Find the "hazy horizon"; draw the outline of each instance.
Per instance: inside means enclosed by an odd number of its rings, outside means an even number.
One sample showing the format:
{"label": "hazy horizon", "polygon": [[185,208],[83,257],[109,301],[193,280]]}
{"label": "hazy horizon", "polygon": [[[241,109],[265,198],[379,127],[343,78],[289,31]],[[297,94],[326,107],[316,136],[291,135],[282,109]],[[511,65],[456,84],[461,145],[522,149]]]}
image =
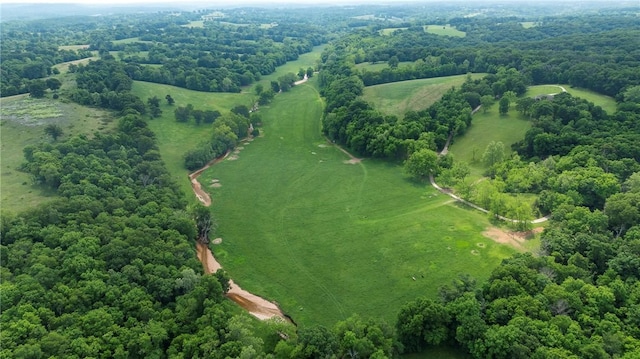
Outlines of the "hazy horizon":
{"label": "hazy horizon", "polygon": [[[440,3],[444,2],[489,3],[531,3],[531,0],[385,0],[381,1],[361,0],[224,0],[220,1],[202,0],[187,0],[176,4],[176,0],[0,0],[0,4],[71,4],[94,5],[128,5],[151,4],[174,4],[178,5],[189,4],[209,4],[213,6],[223,4],[235,4],[239,5],[246,4],[307,4],[311,5],[316,4],[356,4],[383,5],[393,3]],[[535,3],[587,2],[593,2],[608,3],[607,1],[601,0],[540,0]]]}

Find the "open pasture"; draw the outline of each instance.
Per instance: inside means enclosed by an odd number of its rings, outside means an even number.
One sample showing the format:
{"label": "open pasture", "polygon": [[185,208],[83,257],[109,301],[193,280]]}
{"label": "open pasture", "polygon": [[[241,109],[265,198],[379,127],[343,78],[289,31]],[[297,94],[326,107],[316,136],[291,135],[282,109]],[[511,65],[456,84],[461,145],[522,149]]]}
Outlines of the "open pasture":
{"label": "open pasture", "polygon": [[432,24],[426,25],[424,27],[425,32],[433,34],[445,36],[460,37],[465,37],[466,33],[462,31],[456,29],[456,28],[449,25],[441,25]]}
{"label": "open pasture", "polygon": [[[288,62],[276,68],[275,72],[271,74],[263,76],[259,82],[266,88],[269,88],[270,81],[277,81],[278,78],[288,73],[292,73],[297,74],[300,68],[307,69],[310,67],[316,69],[320,55],[324,49],[326,45],[320,45],[313,48],[311,52],[300,55],[297,60]],[[255,84],[251,86],[252,88]]]}
{"label": "open pasture", "polygon": [[538,26],[539,26],[540,22],[537,22],[529,21],[527,22],[520,22],[521,26],[526,29],[531,28]]}
{"label": "open pasture", "polygon": [[87,44],[80,44],[78,45],[66,45],[58,46],[58,50],[72,50],[72,51],[88,49],[91,46]]}
{"label": "open pasture", "polygon": [[[422,110],[427,108],[441,98],[444,93],[454,86],[459,86],[463,84],[467,75],[452,76],[426,79],[411,80],[378,85],[365,87],[363,96],[364,100],[374,105],[375,108],[386,114],[401,117],[409,110]],[[480,78],[485,74],[471,74],[473,79]]]}
{"label": "open pasture", "polygon": [[354,313],[364,316],[377,316],[393,323],[400,305],[419,296],[435,297],[439,286],[450,283],[458,274],[469,273],[483,281],[501,260],[514,252],[480,234],[489,224],[485,215],[453,204],[450,198],[437,192],[426,183],[417,184],[408,180],[398,165],[367,159],[358,163],[349,163],[349,158],[320,135],[322,101],[311,82],[277,96],[270,107],[260,110],[265,122],[261,137],[242,145],[239,153],[204,172],[199,181],[213,196],[212,210],[219,226],[215,236],[223,238],[222,244],[212,246],[215,255],[234,280],[247,290],[275,301],[300,324],[318,323],[330,325]]}
{"label": "open pasture", "polygon": [[[224,114],[229,112],[235,105],[244,105],[251,107],[254,102],[254,95],[247,92],[243,93],[220,93],[200,92],[172,86],[138,81],[134,81],[132,92],[146,102],[149,97],[157,96],[161,101],[162,114],[159,118],[151,119],[148,123],[151,129],[155,133],[161,155],[169,171],[186,194],[191,194],[190,183],[187,178],[188,172],[184,167],[184,156],[186,152],[207,141],[211,135],[211,126],[204,124],[196,125],[192,119],[187,123],[180,123],[176,121],[174,112],[177,107],[192,104],[195,110],[217,110]],[[170,106],[165,99],[166,95],[170,95],[175,101],[174,105]]]}
{"label": "open pasture", "polygon": [[[364,62],[355,65],[356,68],[362,71],[364,71],[377,72],[389,67],[388,62],[380,62],[372,63],[368,62]],[[399,68],[408,66],[414,64],[414,62],[410,61],[405,61],[397,63]]]}
{"label": "open pasture", "polygon": [[[187,178],[188,171],[184,167],[184,156],[186,152],[208,140],[211,135],[210,127],[204,124],[196,125],[192,120],[188,123],[178,123],[175,119],[174,111],[177,106],[193,105],[195,109],[208,110],[217,110],[224,114],[237,105],[245,105],[250,107],[257,101],[257,97],[252,90],[252,86],[244,88],[241,93],[222,93],[200,92],[172,86],[138,81],[134,81],[132,92],[144,101],[151,97],[156,96],[161,100],[161,108],[163,112],[160,118],[149,120],[149,126],[156,135],[161,155],[169,171],[186,194],[191,194],[190,183]],[[261,82],[268,89],[269,82],[289,72],[297,72],[300,67],[306,68],[310,66],[315,66],[315,62],[324,47],[319,45],[310,53],[301,55],[298,59],[277,68],[275,73],[263,77]],[[167,94],[171,95],[175,102],[174,106],[169,106],[165,100]],[[196,202],[195,198],[189,196],[190,201]]]}
{"label": "open pasture", "polygon": [[180,26],[191,28],[204,28],[204,20],[196,20],[198,21],[193,20],[195,21],[190,21],[189,24],[182,25]]}
{"label": "open pasture", "polygon": [[382,35],[390,35],[399,30],[404,30],[409,29],[406,27],[403,27],[399,28],[387,28],[379,30],[379,33]]}
{"label": "open pasture", "polygon": [[150,41],[142,40],[138,37],[133,37],[135,38],[128,38],[111,41],[115,44],[123,44],[138,43],[136,42],[143,43],[151,43],[154,41]]}
{"label": "open pasture", "polygon": [[82,59],[65,62],[54,65],[53,67],[58,69],[63,74],[67,73],[70,65],[85,65],[89,62],[92,61],[96,61],[100,58],[96,55],[91,57]]}
{"label": "open pasture", "polygon": [[530,86],[526,92],[525,96],[533,97],[544,94],[553,94],[562,92],[562,87],[573,96],[585,99],[599,106],[609,114],[613,114],[616,110],[617,104],[614,98],[594,92],[589,90],[571,87],[570,85],[563,84],[565,85],[544,85]]}
{"label": "open pasture", "polygon": [[8,211],[15,212],[34,207],[55,197],[54,192],[33,184],[29,174],[19,171],[19,168],[24,161],[23,150],[26,146],[53,141],[44,132],[44,128],[50,124],[58,124],[63,130],[62,140],[71,136],[82,134],[90,135],[97,131],[107,131],[115,125],[111,114],[105,111],[85,107],[72,103],[64,103],[46,98],[42,99],[34,99],[26,95],[19,95],[0,99],[0,105],[2,112],[0,119],[1,167],[0,172],[1,189],[0,200],[2,212]]}
{"label": "open pasture", "polygon": [[468,163],[471,170],[471,178],[475,180],[481,177],[486,169],[485,165],[481,161],[483,154],[487,146],[491,141],[503,142],[505,150],[505,155],[508,156],[512,153],[511,144],[523,139],[526,132],[531,126],[530,121],[515,110],[513,103],[507,116],[498,114],[498,104],[496,103],[485,113],[483,108],[473,115],[472,124],[463,136],[454,138],[453,143],[449,149],[449,153],[453,154],[454,158]]}

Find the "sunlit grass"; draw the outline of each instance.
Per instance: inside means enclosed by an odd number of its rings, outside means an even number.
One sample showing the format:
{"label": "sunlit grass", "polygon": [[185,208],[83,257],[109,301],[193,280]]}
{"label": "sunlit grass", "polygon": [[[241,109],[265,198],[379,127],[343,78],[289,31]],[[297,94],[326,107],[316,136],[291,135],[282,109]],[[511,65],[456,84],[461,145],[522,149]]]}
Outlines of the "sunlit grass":
{"label": "sunlit grass", "polygon": [[[363,97],[367,101],[373,104],[375,108],[386,114],[401,117],[409,110],[422,110],[427,108],[440,99],[444,93],[453,87],[457,87],[462,85],[466,79],[467,75],[453,76],[404,81],[365,87]],[[472,79],[482,78],[485,74],[471,74]]]}

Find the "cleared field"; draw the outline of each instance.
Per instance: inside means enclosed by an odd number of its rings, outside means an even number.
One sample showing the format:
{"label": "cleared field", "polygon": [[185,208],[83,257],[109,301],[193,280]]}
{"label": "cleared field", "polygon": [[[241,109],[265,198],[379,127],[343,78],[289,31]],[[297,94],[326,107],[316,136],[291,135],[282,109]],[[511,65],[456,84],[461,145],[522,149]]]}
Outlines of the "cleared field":
{"label": "cleared field", "polygon": [[[205,125],[196,126],[192,121],[186,124],[176,122],[174,114],[175,107],[191,104],[197,109],[205,110],[209,109],[227,113],[236,105],[244,105],[251,107],[257,98],[252,91],[254,85],[244,88],[242,93],[219,93],[199,92],[173,86],[138,81],[134,81],[132,92],[146,101],[150,97],[156,96],[161,99],[162,117],[148,121],[149,125],[156,135],[161,155],[169,171],[187,195],[191,193],[190,183],[187,178],[188,173],[184,166],[184,154],[207,140],[211,134],[209,127]],[[260,82],[268,89],[270,80],[275,80],[288,72],[296,73],[300,67],[306,68],[310,66],[315,66],[315,62],[324,47],[318,46],[310,53],[301,55],[298,60],[286,64],[277,68],[275,73],[264,77]],[[167,94],[171,95],[175,101],[174,106],[169,106],[164,99]],[[193,197],[189,196],[189,200],[196,201]]]}
{"label": "cleared field", "polygon": [[1,212],[15,212],[34,207],[56,197],[54,192],[33,184],[29,175],[17,170],[24,161],[23,150],[26,146],[51,141],[50,137],[45,135],[44,128],[49,124],[57,124],[63,128],[62,140],[74,135],[85,134],[90,135],[97,131],[106,131],[112,128],[115,122],[108,112],[85,107],[71,103],[65,103],[49,99],[33,99],[24,94],[0,99],[0,105],[2,109],[0,126],[1,160],[0,179],[1,183],[0,206]]}
{"label": "cleared field", "polygon": [[446,36],[461,37],[465,37],[467,33],[457,30],[456,28],[449,25],[425,25],[424,28],[426,32],[438,35]]}
{"label": "cleared field", "polygon": [[[306,69],[310,67],[315,69],[320,56],[326,45],[321,45],[319,46],[315,46],[311,52],[300,55],[297,60],[288,62],[278,67],[274,73],[269,75],[263,76],[259,82],[266,88],[269,88],[270,81],[279,79],[277,78],[288,73],[292,73],[297,74],[300,68]],[[252,88],[256,85],[254,84],[249,87]]]}
{"label": "cleared field", "polygon": [[[404,81],[365,87],[363,97],[368,102],[373,104],[375,108],[387,114],[403,117],[406,112],[410,110],[421,110],[427,108],[441,98],[444,93],[454,86],[459,86],[463,84],[467,75],[459,75],[444,77]],[[472,74],[472,79],[481,78],[486,74]]]}
{"label": "cleared field", "polygon": [[202,20],[198,20],[200,21],[190,21],[190,23],[185,25],[181,25],[184,27],[193,28],[204,28],[204,21]]}
{"label": "cleared field", "polygon": [[58,69],[63,74],[68,72],[68,69],[71,64],[78,65],[82,64],[85,65],[90,61],[95,61],[99,59],[98,55],[93,57],[76,60],[62,63],[54,65],[53,67]]}
{"label": "cleared field", "polygon": [[[377,72],[389,67],[388,63],[386,62],[376,62],[378,63],[362,62],[364,63],[356,64],[355,67],[360,70],[364,70],[372,72]],[[403,67],[414,64],[415,63],[411,61],[407,61],[405,62],[399,62],[398,67]]]}
{"label": "cleared field", "polygon": [[[184,155],[188,151],[208,140],[211,135],[211,127],[204,124],[196,125],[193,120],[188,123],[178,123],[175,119],[174,111],[176,107],[192,104],[196,110],[217,110],[223,113],[228,113],[234,106],[242,104],[251,107],[255,96],[247,92],[243,93],[218,93],[200,92],[172,86],[138,81],[134,81],[132,92],[144,101],[156,95],[161,101],[161,108],[163,112],[161,117],[147,121],[150,127],[156,136],[161,155],[169,171],[187,195],[191,193],[190,183],[187,178],[188,172],[184,167]],[[175,101],[174,106],[169,106],[164,98],[168,93]],[[191,195],[189,199],[195,201]]]}
{"label": "cleared field", "polygon": [[407,28],[408,27],[404,27],[400,28],[388,28],[382,29],[378,32],[382,35],[390,35],[399,30],[406,30]]}
{"label": "cleared field", "polygon": [[59,46],[58,49],[61,50],[71,50],[75,51],[77,50],[88,49],[90,45],[86,44],[81,44],[79,45],[67,45]]}
{"label": "cleared field", "polygon": [[152,41],[148,41],[142,40],[141,41],[139,37],[135,37],[133,38],[129,38],[111,41],[115,44],[126,44],[139,42],[142,43],[152,43]]}
{"label": "cleared field", "polygon": [[524,96],[534,97],[538,95],[558,93],[562,92],[562,87],[573,96],[585,99],[599,106],[609,114],[613,114],[616,110],[617,104],[614,98],[594,92],[589,90],[574,88],[569,85],[563,84],[565,85],[546,85],[530,86]]}
{"label": "cleared field", "polygon": [[520,22],[521,26],[526,29],[535,27],[539,25],[541,23],[537,22],[533,22],[529,21],[530,22]]}
{"label": "cleared field", "polygon": [[449,151],[456,159],[464,161],[468,163],[472,171],[471,176],[472,180],[480,178],[486,169],[481,159],[487,145],[492,141],[499,141],[504,143],[505,153],[508,156],[512,153],[511,144],[523,139],[526,132],[531,126],[530,121],[517,112],[513,105],[507,115],[501,116],[498,112],[498,104],[494,104],[486,113],[482,110],[478,111],[473,117],[472,124],[467,131],[462,137],[456,137]]}
{"label": "cleared field", "polygon": [[[307,83],[278,96],[270,107],[260,110],[264,120],[263,136],[245,145],[235,160],[226,160],[205,172],[199,180],[212,195],[214,215],[219,225],[216,235],[223,238],[222,244],[213,246],[214,253],[234,280],[245,289],[275,301],[300,324],[332,324],[356,312],[364,316],[379,316],[393,323],[400,305],[419,296],[435,297],[439,286],[449,283],[459,273],[471,273],[480,280],[484,280],[501,259],[513,253],[511,249],[497,244],[480,234],[489,224],[485,215],[451,204],[450,198],[437,192],[427,184],[417,184],[407,180],[397,165],[368,159],[358,164],[345,163],[349,158],[319,135],[322,101],[312,83]],[[220,185],[211,186],[215,178]]]}

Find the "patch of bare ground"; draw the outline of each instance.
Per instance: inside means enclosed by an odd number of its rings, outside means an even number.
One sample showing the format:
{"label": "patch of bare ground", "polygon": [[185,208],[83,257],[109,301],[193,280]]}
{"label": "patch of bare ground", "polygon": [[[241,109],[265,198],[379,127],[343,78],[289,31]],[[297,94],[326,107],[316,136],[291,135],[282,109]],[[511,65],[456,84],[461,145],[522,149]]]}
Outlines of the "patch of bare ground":
{"label": "patch of bare ground", "polygon": [[343,161],[343,163],[348,164],[357,164],[361,162],[362,160],[363,159],[355,158],[350,158],[352,159]]}
{"label": "patch of bare ground", "polygon": [[490,227],[482,233],[485,237],[489,238],[498,243],[510,245],[517,250],[522,252],[526,250],[523,246],[523,244],[527,239],[531,239],[536,233],[540,233],[544,228],[536,228],[532,230],[523,232],[508,231],[495,227]]}

